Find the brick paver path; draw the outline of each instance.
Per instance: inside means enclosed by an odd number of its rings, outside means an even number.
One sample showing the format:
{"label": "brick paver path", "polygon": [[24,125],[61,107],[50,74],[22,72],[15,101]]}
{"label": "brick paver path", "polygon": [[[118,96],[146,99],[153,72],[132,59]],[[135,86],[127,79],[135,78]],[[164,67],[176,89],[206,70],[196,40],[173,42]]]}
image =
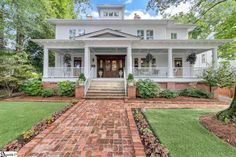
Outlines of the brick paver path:
{"label": "brick paver path", "polygon": [[87,100],[84,102],[76,105],[61,117],[50,127],[37,136],[30,142],[23,147],[18,154],[21,157],[27,156],[36,157],[103,157],[132,157],[136,156],[143,157],[144,155],[143,147],[141,143],[135,123],[132,116],[131,108],[135,108],[139,107],[144,108],[216,108],[214,107],[225,108],[228,106],[224,105],[211,103],[201,104],[203,103],[195,104],[190,104],[186,103],[178,104],[161,104],[142,102],[128,102],[126,103],[122,100]]}
{"label": "brick paver path", "polygon": [[88,157],[104,157],[102,156],[111,157],[115,156],[124,157],[130,157],[134,156],[134,150],[131,137],[127,115],[124,106],[124,101],[119,100],[117,101],[92,101],[88,100],[81,105],[62,122],[38,144],[36,145],[28,156],[33,156],[37,157],[46,156],[54,156],[52,157],[60,156],[77,157],[81,156]]}

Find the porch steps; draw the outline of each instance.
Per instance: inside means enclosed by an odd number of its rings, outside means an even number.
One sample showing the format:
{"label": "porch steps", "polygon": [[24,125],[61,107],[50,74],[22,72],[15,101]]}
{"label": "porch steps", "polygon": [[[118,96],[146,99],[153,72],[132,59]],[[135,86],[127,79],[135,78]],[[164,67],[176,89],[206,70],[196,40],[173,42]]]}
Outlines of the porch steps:
{"label": "porch steps", "polygon": [[86,98],[89,99],[121,99],[125,98],[125,96],[124,81],[121,79],[109,79],[105,80],[101,79],[95,79],[91,81],[90,86],[86,95]]}

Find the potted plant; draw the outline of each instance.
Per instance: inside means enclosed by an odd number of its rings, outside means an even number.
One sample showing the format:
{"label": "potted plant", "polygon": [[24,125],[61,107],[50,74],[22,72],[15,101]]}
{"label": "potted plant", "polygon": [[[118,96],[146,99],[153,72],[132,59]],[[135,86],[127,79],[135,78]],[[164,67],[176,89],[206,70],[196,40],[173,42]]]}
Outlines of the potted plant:
{"label": "potted plant", "polygon": [[192,77],[193,71],[193,66],[195,63],[197,58],[196,53],[192,53],[187,57],[186,61],[190,63],[190,74]]}
{"label": "potted plant", "polygon": [[78,82],[77,83],[79,86],[84,85],[85,80],[86,82],[86,78],[84,74],[85,73],[81,73],[79,76]]}
{"label": "potted plant", "polygon": [[135,82],[134,79],[133,74],[129,74],[128,77],[127,81],[129,86],[134,86]]}
{"label": "potted plant", "polygon": [[98,72],[100,79],[102,77],[103,73],[103,68],[99,68]]}

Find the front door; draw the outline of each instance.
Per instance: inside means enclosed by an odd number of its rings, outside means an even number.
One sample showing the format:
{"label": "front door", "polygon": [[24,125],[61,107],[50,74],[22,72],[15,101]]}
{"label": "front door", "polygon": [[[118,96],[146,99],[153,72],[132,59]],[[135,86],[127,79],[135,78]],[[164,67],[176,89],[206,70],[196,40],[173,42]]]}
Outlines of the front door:
{"label": "front door", "polygon": [[102,55],[98,55],[97,58],[97,77],[100,78],[116,78],[123,77],[123,70],[125,66],[125,56],[121,55],[114,55],[110,56]]}
{"label": "front door", "polygon": [[183,75],[183,63],[182,58],[175,58],[174,60],[174,64],[175,68],[174,69],[174,73],[176,77],[182,77]]}

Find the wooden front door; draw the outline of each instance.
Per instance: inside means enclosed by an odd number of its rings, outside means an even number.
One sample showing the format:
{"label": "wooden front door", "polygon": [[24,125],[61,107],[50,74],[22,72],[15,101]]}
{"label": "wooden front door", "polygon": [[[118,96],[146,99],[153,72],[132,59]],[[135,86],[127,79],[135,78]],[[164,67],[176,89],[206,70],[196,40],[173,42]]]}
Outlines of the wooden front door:
{"label": "wooden front door", "polygon": [[[114,55],[110,56],[102,55],[98,55],[97,58],[97,77],[100,78],[100,77],[105,78],[116,78],[123,77],[123,70],[125,66],[125,56],[121,55]],[[122,75],[120,75],[120,71],[122,71]]]}

